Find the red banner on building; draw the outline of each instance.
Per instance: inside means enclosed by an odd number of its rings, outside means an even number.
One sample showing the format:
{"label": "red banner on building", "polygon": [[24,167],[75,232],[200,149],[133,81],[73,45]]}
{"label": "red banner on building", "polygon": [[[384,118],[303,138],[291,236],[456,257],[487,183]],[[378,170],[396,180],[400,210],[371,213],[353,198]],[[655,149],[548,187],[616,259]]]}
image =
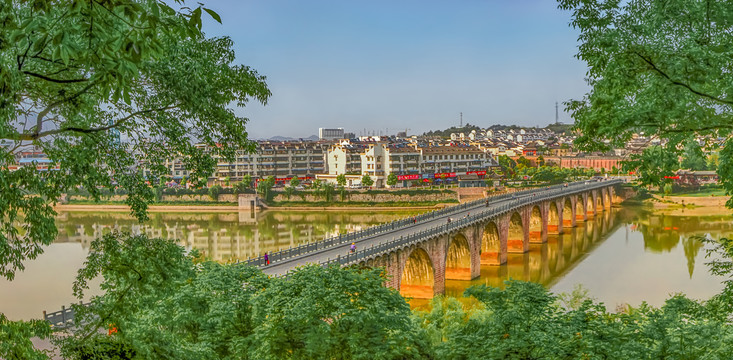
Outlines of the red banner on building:
{"label": "red banner on building", "polygon": [[456,175],[455,171],[450,173],[436,173],[434,174],[435,178],[442,178],[455,177]]}
{"label": "red banner on building", "polygon": [[468,171],[467,174],[486,175],[486,171]]}
{"label": "red banner on building", "polygon": [[398,180],[402,181],[403,180],[418,180],[422,177],[418,174],[410,174],[408,175],[399,175],[397,176]]}

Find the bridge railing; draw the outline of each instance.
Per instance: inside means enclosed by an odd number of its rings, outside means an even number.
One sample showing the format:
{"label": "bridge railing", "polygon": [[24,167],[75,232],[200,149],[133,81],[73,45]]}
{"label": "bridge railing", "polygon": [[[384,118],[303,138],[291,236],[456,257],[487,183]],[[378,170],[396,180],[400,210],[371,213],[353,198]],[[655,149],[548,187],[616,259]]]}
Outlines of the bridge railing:
{"label": "bridge railing", "polygon": [[[73,307],[66,308],[66,307],[62,305],[61,310],[53,312],[48,313],[44,310],[43,313],[44,320],[50,324],[52,328],[57,329],[64,329],[72,326],[74,321],[75,312]],[[89,306],[91,303],[81,303],[80,306]]]}
{"label": "bridge railing", "polygon": [[[471,225],[477,222],[509,212],[521,207],[527,205],[527,201],[523,199],[514,199],[508,203],[493,207],[475,214],[424,230],[413,233],[407,236],[402,236],[391,241],[385,242],[332,259],[318,263],[322,266],[328,266],[332,264],[337,264],[341,266],[346,266],[359,263],[359,262],[386,254],[397,249],[419,243],[437,235],[443,235],[455,230]],[[608,186],[621,181],[614,180],[588,184],[582,183],[567,188],[561,187],[542,191],[529,203],[545,201],[556,197],[560,195],[568,194],[568,188],[578,191],[584,191],[591,190],[596,188]]]}
{"label": "bridge railing", "polygon": [[[274,252],[268,254],[268,259],[271,264],[283,261],[336,246],[352,243],[356,243],[374,236],[390,232],[455,213],[476,207],[486,203],[487,199],[491,202],[501,201],[510,198],[525,196],[529,194],[538,194],[550,191],[559,191],[566,192],[570,189],[587,186],[584,182],[575,182],[566,187],[562,185],[549,186],[543,189],[536,188],[491,196],[462,204],[424,213],[416,216],[397,220],[370,227],[357,231],[326,238],[322,241],[312,242]],[[240,264],[262,267],[266,265],[266,261],[263,255],[237,262]],[[609,182],[605,181],[603,186],[607,186]]]}

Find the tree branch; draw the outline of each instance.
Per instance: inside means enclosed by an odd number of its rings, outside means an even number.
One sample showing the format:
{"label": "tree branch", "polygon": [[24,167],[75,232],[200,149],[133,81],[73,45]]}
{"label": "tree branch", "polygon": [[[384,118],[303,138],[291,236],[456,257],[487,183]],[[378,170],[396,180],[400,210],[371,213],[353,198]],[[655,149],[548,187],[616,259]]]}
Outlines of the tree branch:
{"label": "tree branch", "polygon": [[712,100],[718,102],[729,105],[733,105],[733,101],[719,98],[712,95],[695,90],[690,85],[674,80],[667,74],[660,69],[648,58],[642,55],[637,52],[634,53],[637,55],[649,65],[651,66],[653,70],[671,82],[672,84],[683,87],[687,89],[691,92],[699,96],[707,98]]}
{"label": "tree branch", "polygon": [[93,128],[66,127],[58,129],[46,131],[38,134],[37,138],[53,135],[65,132],[75,132],[87,134],[105,131],[118,127],[122,125],[129,120],[137,116],[148,113],[169,110],[179,107],[177,104],[153,109],[142,110],[135,112],[125,117],[119,119],[112,124],[104,126]]}
{"label": "tree branch", "polygon": [[28,75],[48,81],[56,83],[76,83],[88,81],[89,79],[84,78],[80,79],[72,79],[68,80],[56,79],[51,78],[44,75],[31,72],[27,71],[23,71],[23,73]]}
{"label": "tree branch", "polygon": [[[22,134],[21,136],[21,140],[34,140],[40,138],[41,134],[43,119],[52,109],[64,102],[72,100],[86,92],[93,86],[95,85],[95,82],[91,82],[81,90],[73,95],[67,98],[62,99],[49,105],[37,115],[36,124],[35,130],[33,134]],[[28,138],[23,138],[24,135],[28,135]]]}

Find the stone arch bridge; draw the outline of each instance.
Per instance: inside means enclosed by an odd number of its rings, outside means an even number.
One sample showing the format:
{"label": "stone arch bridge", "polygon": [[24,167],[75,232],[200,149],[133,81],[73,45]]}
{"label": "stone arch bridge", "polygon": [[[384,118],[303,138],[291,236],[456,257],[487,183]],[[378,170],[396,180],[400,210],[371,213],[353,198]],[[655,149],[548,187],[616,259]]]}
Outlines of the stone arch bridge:
{"label": "stone arch bridge", "polygon": [[[588,220],[609,209],[616,198],[614,188],[620,184],[621,180],[575,182],[567,186],[557,186],[503,196],[491,201],[488,208],[483,200],[454,207],[453,211],[444,210],[442,216],[435,215],[421,220],[419,224],[410,220],[397,222],[398,226],[386,224],[379,226],[385,229],[355,240],[358,252],[351,253],[347,250],[351,243],[349,239],[312,251],[298,251],[298,255],[291,254],[281,261],[262,268],[265,273],[281,275],[298,265],[310,263],[371,266],[384,267],[390,276],[389,285],[409,297],[427,298],[444,293],[446,279],[470,280],[480,276],[480,265],[500,265],[506,263],[508,254],[528,252],[530,243],[546,243],[548,234],[561,234],[567,229]],[[278,254],[271,254],[279,261]]]}

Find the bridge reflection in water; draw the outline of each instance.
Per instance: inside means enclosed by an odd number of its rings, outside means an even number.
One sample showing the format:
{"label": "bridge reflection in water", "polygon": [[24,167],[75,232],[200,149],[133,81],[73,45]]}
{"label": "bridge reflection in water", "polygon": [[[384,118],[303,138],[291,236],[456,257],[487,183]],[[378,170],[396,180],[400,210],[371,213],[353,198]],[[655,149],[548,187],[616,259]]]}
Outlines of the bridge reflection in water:
{"label": "bridge reflection in water", "polygon": [[[529,251],[524,253],[518,252],[508,254],[505,263],[500,265],[497,260],[499,236],[495,224],[490,223],[483,235],[480,274],[478,278],[470,279],[470,274],[465,270],[471,266],[464,261],[460,274],[464,274],[463,278],[449,275],[450,265],[446,266],[446,275],[445,292],[446,296],[461,297],[466,288],[475,285],[483,284],[494,287],[504,287],[504,281],[510,279],[528,281],[539,283],[549,288],[577,265],[612,233],[625,223],[617,218],[622,215],[619,209],[614,208],[600,211],[593,217],[582,223],[578,222],[577,227],[565,228],[563,234],[557,234],[557,228],[548,227],[547,242],[530,244]],[[425,284],[417,291],[413,292],[411,286],[409,292],[401,289],[401,294],[413,298],[409,301],[413,307],[424,307],[428,305],[432,296],[432,289]],[[426,272],[429,260],[426,253],[420,260],[422,264],[411,264],[404,275],[412,278],[412,271]],[[517,237],[521,236],[521,226],[516,226],[514,232]],[[451,251],[449,250],[448,259],[451,264]],[[550,219],[551,224],[558,219]]]}

